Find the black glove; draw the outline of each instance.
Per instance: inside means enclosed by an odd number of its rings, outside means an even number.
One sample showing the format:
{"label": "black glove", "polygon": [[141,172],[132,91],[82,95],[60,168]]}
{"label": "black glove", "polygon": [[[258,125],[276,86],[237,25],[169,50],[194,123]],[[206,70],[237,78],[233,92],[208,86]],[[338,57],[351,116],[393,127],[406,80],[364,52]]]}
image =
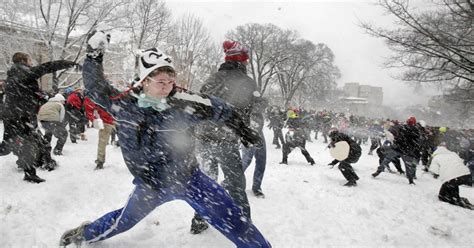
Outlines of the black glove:
{"label": "black glove", "polygon": [[332,167],[336,165],[338,162],[339,164],[339,161],[335,159],[336,160],[333,160],[330,164],[329,162],[328,166],[332,166]]}
{"label": "black glove", "polygon": [[167,104],[172,107],[177,107],[181,109],[190,114],[195,115],[203,119],[211,119],[214,113],[212,107],[210,99],[205,95],[198,94],[189,92],[181,92],[174,89],[166,99]]}
{"label": "black glove", "polygon": [[439,176],[438,174],[433,174],[433,176],[436,180]]}
{"label": "black glove", "polygon": [[228,127],[235,131],[235,133],[241,137],[241,141],[244,146],[249,147],[252,145],[258,148],[260,148],[264,145],[257,131],[254,130],[250,128],[236,111],[232,110],[232,114],[231,116],[225,123]]}
{"label": "black glove", "polygon": [[257,148],[261,148],[263,147],[263,143],[262,140],[259,135],[256,131],[247,127],[243,128],[242,128],[238,134],[240,137],[241,135],[241,139],[240,139],[243,145],[248,148],[253,146]]}
{"label": "black glove", "polygon": [[76,63],[74,66],[74,70],[78,72],[82,71],[82,65]]}
{"label": "black glove", "polygon": [[88,35],[87,42],[87,47],[86,51],[87,55],[88,56],[95,59],[101,59],[110,41],[110,34],[106,34],[102,31],[98,31],[94,30]]}

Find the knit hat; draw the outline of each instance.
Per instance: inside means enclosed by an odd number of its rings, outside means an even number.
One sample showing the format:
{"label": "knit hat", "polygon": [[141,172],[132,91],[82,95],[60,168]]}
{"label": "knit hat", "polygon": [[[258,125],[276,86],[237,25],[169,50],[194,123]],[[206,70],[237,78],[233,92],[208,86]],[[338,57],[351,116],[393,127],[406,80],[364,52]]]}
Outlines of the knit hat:
{"label": "knit hat", "polygon": [[249,52],[248,48],[236,41],[224,41],[223,46],[223,47],[225,54],[225,61],[238,61],[243,62],[248,60],[249,59],[248,52]]}
{"label": "knit hat", "polygon": [[141,86],[142,81],[152,72],[156,69],[162,67],[168,66],[174,69],[174,66],[170,57],[158,49],[156,48],[151,48],[143,51],[140,57],[139,64],[139,69],[140,79],[134,83],[133,87]]}
{"label": "knit hat", "polygon": [[408,124],[406,125],[412,126],[416,125],[417,121],[415,117],[413,116],[412,116],[408,118],[406,122]]}

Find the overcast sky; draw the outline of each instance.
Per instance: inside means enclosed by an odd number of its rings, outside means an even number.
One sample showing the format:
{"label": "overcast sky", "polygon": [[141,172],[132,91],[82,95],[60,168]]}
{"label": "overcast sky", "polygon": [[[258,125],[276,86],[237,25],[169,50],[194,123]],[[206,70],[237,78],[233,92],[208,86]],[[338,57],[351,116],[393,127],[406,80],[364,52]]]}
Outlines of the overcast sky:
{"label": "overcast sky", "polygon": [[418,93],[414,93],[406,84],[391,77],[395,72],[383,69],[382,64],[390,52],[382,40],[374,38],[364,33],[362,29],[357,26],[358,20],[371,21],[382,26],[389,26],[394,22],[390,16],[384,15],[384,11],[379,7],[374,5],[375,0],[354,0],[332,1],[326,0],[304,1],[230,1],[226,0],[214,1],[200,1],[168,0],[167,5],[175,16],[190,13],[201,18],[215,40],[219,42],[223,42],[226,32],[240,25],[248,23],[272,23],[282,28],[288,28],[297,30],[302,38],[310,40],[316,43],[325,43],[334,51],[336,59],[335,63],[340,68],[342,76],[338,83],[340,87],[347,82],[356,82],[376,86],[384,87],[384,103],[394,105],[422,103],[426,101],[426,97]]}

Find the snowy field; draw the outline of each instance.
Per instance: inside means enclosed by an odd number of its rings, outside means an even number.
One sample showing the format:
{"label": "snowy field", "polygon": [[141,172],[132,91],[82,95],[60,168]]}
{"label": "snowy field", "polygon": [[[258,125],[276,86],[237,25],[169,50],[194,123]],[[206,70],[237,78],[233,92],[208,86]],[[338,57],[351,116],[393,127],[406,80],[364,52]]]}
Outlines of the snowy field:
{"label": "snowy field", "polygon": [[[338,169],[325,166],[332,160],[321,139],[308,143],[307,147],[317,164],[310,167],[297,149],[289,155],[289,165],[280,165],[281,152],[271,145],[272,133],[266,128],[268,159],[262,190],[266,195],[265,199],[255,198],[251,192],[253,165],[246,172],[248,193],[254,223],[274,247],[447,247],[474,247],[474,212],[438,201],[437,195],[441,182],[418,168],[416,186],[409,185],[406,178],[397,174],[383,173],[374,180],[371,176],[378,164],[377,156],[368,156],[368,145],[363,145],[363,154],[360,160],[354,167],[360,178],[357,187],[348,188],[341,186],[346,182]],[[104,170],[94,171],[97,145],[97,130],[87,129],[88,141],[81,141],[77,144],[66,143],[63,156],[55,157],[60,167],[51,172],[38,169],[38,175],[48,181],[41,184],[33,184],[22,181],[23,173],[17,169],[15,155],[0,157],[0,247],[58,247],[59,238],[65,230],[75,227],[87,220],[93,220],[112,210],[122,207],[132,189],[132,178],[123,161],[119,148],[107,146],[107,159]],[[211,227],[200,235],[189,234],[190,222],[194,212],[185,202],[175,201],[161,206],[129,231],[102,242],[84,247],[232,247],[232,243]],[[474,188],[462,186],[460,190],[461,195],[474,202]],[[0,125],[1,137],[4,125]]]}

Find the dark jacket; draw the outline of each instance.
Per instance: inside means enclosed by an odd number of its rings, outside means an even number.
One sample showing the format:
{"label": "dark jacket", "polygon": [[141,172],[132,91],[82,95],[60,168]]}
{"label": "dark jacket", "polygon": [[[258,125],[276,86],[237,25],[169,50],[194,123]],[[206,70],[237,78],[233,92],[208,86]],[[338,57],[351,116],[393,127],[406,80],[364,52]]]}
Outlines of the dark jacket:
{"label": "dark jacket", "polygon": [[35,118],[42,103],[46,102],[45,95],[39,87],[37,80],[44,75],[59,70],[69,68],[77,64],[73,62],[62,60],[58,60],[45,63],[32,67],[19,63],[14,64],[7,73],[8,76],[6,80],[5,99],[5,106],[6,114],[11,118],[15,118],[19,116],[23,116],[31,118]]}
{"label": "dark jacket", "polygon": [[279,110],[274,110],[269,113],[269,120],[270,122],[268,126],[270,128],[278,129],[282,129],[283,128],[286,117],[286,114],[283,112]]}
{"label": "dark jacket", "polygon": [[350,163],[354,163],[358,161],[361,155],[362,150],[359,144],[358,144],[352,139],[347,135],[341,132],[335,131],[334,131],[329,134],[329,136],[331,140],[330,146],[333,145],[338,142],[343,141],[347,142],[349,144],[350,148],[348,157],[344,160]]}
{"label": "dark jacket", "polygon": [[151,108],[143,108],[138,106],[137,101],[134,97],[129,96],[112,100],[111,97],[120,93],[105,80],[102,63],[87,57],[84,62],[83,69],[83,78],[86,89],[86,96],[102,107],[114,117],[119,130],[118,134],[121,144],[122,155],[129,170],[135,178],[134,183],[145,183],[155,188],[173,187],[179,187],[186,184],[190,177],[198,169],[198,163],[194,154],[194,144],[191,131],[193,126],[199,122],[208,119],[218,122],[228,121],[233,115],[232,107],[215,97],[209,97],[211,105],[207,116],[193,114],[188,111],[174,107],[159,112]]}
{"label": "dark jacket", "polygon": [[[202,87],[200,92],[208,95],[212,95],[220,98],[233,106],[235,111],[237,112],[247,125],[250,123],[250,117],[254,102],[254,93],[257,89],[256,82],[248,76],[247,76],[245,67],[242,63],[234,61],[227,61],[221,65],[217,73],[210,76],[210,77]],[[232,130],[224,127],[224,124],[210,121],[211,122],[202,123],[196,130],[195,135],[201,139],[213,141],[220,141],[225,140],[233,142],[237,141],[238,137]]]}
{"label": "dark jacket", "polygon": [[403,125],[396,125],[389,128],[389,131],[394,135],[394,139],[392,148],[403,155],[412,157],[416,159],[420,159],[421,145],[420,140],[421,142],[421,135],[419,129],[415,126],[405,124]]}

